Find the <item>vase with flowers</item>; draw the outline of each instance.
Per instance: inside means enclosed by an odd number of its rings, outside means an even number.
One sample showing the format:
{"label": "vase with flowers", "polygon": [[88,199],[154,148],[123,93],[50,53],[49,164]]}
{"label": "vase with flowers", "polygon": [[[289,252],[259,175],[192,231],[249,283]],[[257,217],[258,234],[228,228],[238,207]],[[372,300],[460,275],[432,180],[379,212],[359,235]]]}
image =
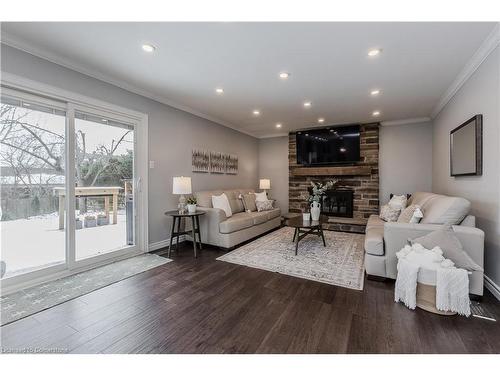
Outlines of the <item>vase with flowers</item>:
{"label": "vase with flowers", "polygon": [[316,182],[311,182],[311,186],[310,193],[308,199],[308,203],[310,203],[310,207],[311,219],[315,221],[319,220],[321,211],[321,205],[320,200],[321,202],[323,196],[325,195],[326,191],[331,189],[337,184],[338,180],[337,179],[333,179],[323,183],[319,182],[315,183]]}

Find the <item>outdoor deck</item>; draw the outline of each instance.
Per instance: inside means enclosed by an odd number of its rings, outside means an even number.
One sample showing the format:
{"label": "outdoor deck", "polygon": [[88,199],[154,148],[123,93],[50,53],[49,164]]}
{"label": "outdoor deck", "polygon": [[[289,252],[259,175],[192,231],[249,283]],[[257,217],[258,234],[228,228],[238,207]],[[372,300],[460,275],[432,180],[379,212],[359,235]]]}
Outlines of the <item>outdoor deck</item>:
{"label": "outdoor deck", "polygon": [[[4,221],[0,222],[1,238],[1,251],[0,258],[7,263],[7,277],[46,267],[46,266],[64,262],[65,252],[65,230],[59,230],[59,221],[57,212],[52,214],[23,219]],[[90,228],[83,228],[76,231],[76,251],[77,259],[87,258],[96,255],[109,252],[122,247],[126,245],[126,217],[124,211],[118,211],[117,224],[112,224]]]}

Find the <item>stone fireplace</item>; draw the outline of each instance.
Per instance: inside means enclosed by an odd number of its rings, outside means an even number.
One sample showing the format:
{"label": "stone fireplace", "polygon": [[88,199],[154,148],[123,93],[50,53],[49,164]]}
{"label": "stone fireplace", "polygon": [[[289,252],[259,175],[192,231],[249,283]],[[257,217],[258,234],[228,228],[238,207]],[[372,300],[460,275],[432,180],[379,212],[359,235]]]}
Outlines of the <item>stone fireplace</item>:
{"label": "stone fireplace", "polygon": [[[331,192],[340,192],[335,196],[331,196],[330,191],[324,198],[326,205],[322,206],[323,214],[329,216],[328,229],[364,233],[365,228],[368,217],[379,212],[379,175],[378,166],[379,144],[379,123],[361,125],[360,134],[360,161],[349,165],[306,167],[296,163],[296,142],[295,133],[289,133],[289,211],[293,213],[305,212],[309,206],[306,200],[312,182],[326,182],[334,178],[339,181]],[[347,202],[352,197],[351,212]]]}

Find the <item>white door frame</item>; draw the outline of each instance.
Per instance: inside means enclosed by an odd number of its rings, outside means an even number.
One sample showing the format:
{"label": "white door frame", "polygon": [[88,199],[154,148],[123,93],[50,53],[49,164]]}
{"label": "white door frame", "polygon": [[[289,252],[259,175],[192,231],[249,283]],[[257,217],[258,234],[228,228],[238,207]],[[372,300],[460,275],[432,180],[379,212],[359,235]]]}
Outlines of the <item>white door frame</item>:
{"label": "white door frame", "polygon": [[[148,115],[102,101],[8,73],[2,73],[1,78],[2,89],[5,87],[54,100],[66,104],[66,190],[66,221],[67,225],[66,238],[66,263],[41,269],[33,272],[4,279],[0,283],[0,295],[6,294],[30,286],[69,275],[104,264],[143,253],[148,252]],[[120,251],[103,254],[96,257],[77,261],[75,259],[75,232],[74,211],[75,207],[74,190],[69,188],[74,185],[74,151],[75,147],[74,124],[74,109],[82,109],[97,113],[105,113],[114,118],[134,124],[135,161],[134,166],[134,184],[135,196],[134,203],[135,225],[135,245]]]}

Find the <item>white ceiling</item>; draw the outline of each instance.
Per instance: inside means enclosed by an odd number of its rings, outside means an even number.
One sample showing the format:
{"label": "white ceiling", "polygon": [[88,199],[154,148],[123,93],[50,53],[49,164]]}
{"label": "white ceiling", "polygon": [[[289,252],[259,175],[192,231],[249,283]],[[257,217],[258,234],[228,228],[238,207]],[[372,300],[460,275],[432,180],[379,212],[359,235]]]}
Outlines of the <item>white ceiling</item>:
{"label": "white ceiling", "polygon": [[[258,137],[272,136],[292,130],[316,125],[319,117],[325,117],[325,125],[332,124],[374,121],[371,112],[381,110],[380,122],[430,116],[433,108],[494,27],[495,23],[230,23],[2,23],[3,41],[131,90],[138,92]],[[153,43],[158,49],[150,55],[141,50],[142,43]],[[383,48],[381,55],[374,58],[367,57],[367,51],[374,47]],[[277,78],[280,71],[290,72],[291,76],[286,82]],[[381,90],[379,97],[370,97],[370,90],[376,88]],[[224,87],[224,95],[215,95],[215,87]],[[306,100],[312,101],[312,107],[305,110],[302,104]],[[252,115],[254,108],[261,111],[259,118]],[[284,124],[280,130],[274,126],[277,122]]]}

